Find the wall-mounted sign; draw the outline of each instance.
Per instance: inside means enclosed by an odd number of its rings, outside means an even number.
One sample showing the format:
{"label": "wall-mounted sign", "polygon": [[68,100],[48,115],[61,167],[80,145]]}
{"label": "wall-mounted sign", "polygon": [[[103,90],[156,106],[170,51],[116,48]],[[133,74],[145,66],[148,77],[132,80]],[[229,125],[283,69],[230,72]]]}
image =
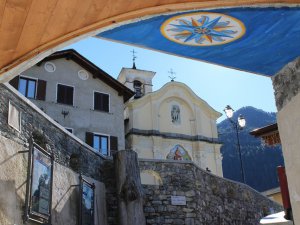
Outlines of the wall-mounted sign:
{"label": "wall-mounted sign", "polygon": [[80,225],[94,225],[94,207],[95,185],[90,183],[84,179],[80,175],[81,189],[81,193],[80,212]]}
{"label": "wall-mounted sign", "polygon": [[52,172],[51,168],[52,166],[52,162],[51,157],[41,152],[38,148],[34,147],[33,158],[32,184],[31,191],[31,210],[37,213],[46,215],[50,215],[50,209],[51,205],[50,204],[51,186]]}
{"label": "wall-mounted sign", "polygon": [[26,193],[26,197],[24,211],[24,221],[33,220],[41,224],[51,224],[51,216],[52,194],[53,168],[53,162],[54,160],[53,155],[38,145],[31,142],[30,144],[31,146],[29,152],[28,159],[28,163],[30,168],[27,175],[28,183]]}
{"label": "wall-mounted sign", "polygon": [[186,205],[186,197],[184,196],[171,196],[171,205]]}

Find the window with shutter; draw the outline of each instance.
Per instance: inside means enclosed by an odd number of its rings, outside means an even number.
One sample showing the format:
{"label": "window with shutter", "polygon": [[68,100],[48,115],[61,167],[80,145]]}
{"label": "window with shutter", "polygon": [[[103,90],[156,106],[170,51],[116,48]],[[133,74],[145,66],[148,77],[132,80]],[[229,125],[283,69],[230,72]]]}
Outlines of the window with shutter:
{"label": "window with shutter", "polygon": [[98,92],[94,92],[94,110],[104,111],[105,112],[109,112],[109,95],[107,94],[102,93]]}
{"label": "window with shutter", "polygon": [[29,98],[36,98],[36,92],[37,80],[35,79],[33,79],[22,77],[19,78],[18,91],[26,97]]}
{"label": "window with shutter", "polygon": [[57,103],[65,104],[69,105],[73,105],[73,101],[74,87],[60,84],[58,84],[57,87]]}
{"label": "window with shutter", "polygon": [[86,143],[95,149],[95,150],[104,155],[109,155],[109,136],[104,135],[100,134],[90,133],[92,132],[86,132]]}

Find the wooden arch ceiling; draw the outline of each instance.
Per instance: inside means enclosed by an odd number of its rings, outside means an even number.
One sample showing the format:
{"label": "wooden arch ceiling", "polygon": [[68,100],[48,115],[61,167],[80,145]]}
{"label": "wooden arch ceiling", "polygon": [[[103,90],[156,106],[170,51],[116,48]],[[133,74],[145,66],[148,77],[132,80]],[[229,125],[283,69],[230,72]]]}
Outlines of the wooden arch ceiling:
{"label": "wooden arch ceiling", "polygon": [[29,67],[59,48],[88,36],[95,35],[104,28],[134,19],[146,16],[171,12],[208,8],[235,7],[259,5],[287,5],[300,3],[300,0],[204,0],[154,0],[148,1],[132,0],[44,0],[0,0],[0,82],[6,81]]}

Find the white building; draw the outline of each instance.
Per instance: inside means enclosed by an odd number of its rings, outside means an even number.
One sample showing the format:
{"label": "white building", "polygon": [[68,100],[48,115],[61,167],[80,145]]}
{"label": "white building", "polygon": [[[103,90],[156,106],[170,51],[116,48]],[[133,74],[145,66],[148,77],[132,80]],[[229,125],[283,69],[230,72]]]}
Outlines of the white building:
{"label": "white building", "polygon": [[57,52],[47,57],[42,61],[24,72],[9,82],[11,84],[57,122],[63,126],[73,134],[93,147],[96,151],[105,155],[110,155],[112,151],[125,148],[124,129],[124,119],[123,114],[124,104],[134,93],[73,49],[70,49]]}

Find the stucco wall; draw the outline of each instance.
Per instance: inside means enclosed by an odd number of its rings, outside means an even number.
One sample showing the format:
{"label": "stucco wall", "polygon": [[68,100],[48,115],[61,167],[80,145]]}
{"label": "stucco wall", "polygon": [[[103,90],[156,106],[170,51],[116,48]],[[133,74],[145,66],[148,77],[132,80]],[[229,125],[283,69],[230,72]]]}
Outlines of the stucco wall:
{"label": "stucco wall", "polygon": [[0,158],[0,224],[22,224],[22,213],[23,215],[22,207],[24,206],[26,187],[27,169],[27,160],[26,155],[22,154],[17,154],[18,150],[24,150],[23,145],[17,142],[8,139],[4,137],[0,136],[0,147],[1,151]]}
{"label": "stucco wall", "polygon": [[[23,224],[23,220],[26,190],[28,161],[28,153],[18,153],[18,151],[24,151],[28,150],[28,146],[24,146],[16,141],[0,136],[0,147],[1,151],[0,158],[0,224],[6,225],[13,224]],[[66,167],[54,162],[53,178],[52,203],[52,225],[75,225],[78,221],[78,215],[80,195],[79,192],[79,174]],[[96,224],[101,224],[106,225],[107,220],[105,202],[106,204],[105,193],[105,188],[104,184],[96,180],[86,177],[91,183],[95,183],[95,218]],[[31,221],[26,224],[36,224]]]}
{"label": "stucco wall", "polygon": [[298,177],[300,173],[300,152],[299,154],[300,141],[299,137],[300,131],[299,113],[300,105],[300,94],[296,96],[278,112],[277,121],[280,134],[285,164],[290,196],[295,224],[300,224],[300,216],[298,212],[300,212],[300,183]]}
{"label": "stucco wall", "polygon": [[274,91],[275,91],[275,98],[278,111],[277,118],[278,127],[281,140],[283,153],[285,164],[290,196],[295,224],[300,224],[300,216],[298,212],[300,211],[300,183],[298,179],[300,171],[300,154],[299,150],[300,146],[300,138],[299,140],[300,126],[299,114],[300,104],[300,58],[298,58],[288,64],[277,74],[272,78]]}
{"label": "stucco wall", "polygon": [[[176,82],[170,82],[156,92],[150,93],[142,98],[128,102],[126,105],[128,107],[129,115],[131,115],[128,125],[129,129],[134,128],[145,130],[157,130],[161,132],[178,133],[186,135],[201,135],[210,138],[217,138],[216,120],[220,114],[215,111],[206,103],[198,97],[184,84]],[[178,105],[180,108],[180,123],[176,124],[172,123],[171,118],[171,109],[173,105]]]}
{"label": "stucco wall", "polygon": [[[270,213],[282,210],[281,206],[262,195],[253,189],[246,185],[215,176],[199,168],[195,164],[182,162],[151,160],[139,160],[139,163],[141,171],[153,171],[157,173],[162,181],[161,185],[143,185],[145,193],[145,202],[144,209],[148,225],[157,225],[161,224],[184,225],[257,225],[263,216]],[[186,204],[182,205],[174,205],[171,200],[171,196],[180,196],[186,198]]]}
{"label": "stucco wall", "polygon": [[[94,132],[118,137],[118,144],[119,149],[125,149],[125,144],[123,122],[124,119],[123,114],[124,103],[123,102],[123,96],[119,96],[117,91],[95,77],[94,79],[92,74],[85,70],[89,74],[89,78],[86,80],[81,80],[78,76],[78,71],[83,70],[83,68],[72,60],[63,58],[50,61],[55,64],[56,68],[55,72],[47,72],[44,68],[44,63],[38,66],[37,65],[23,72],[21,75],[41,79],[47,81],[46,100],[47,101],[31,100],[64,127],[73,128],[74,134],[82,140],[85,141],[85,132]],[[74,106],[71,106],[57,103],[57,83],[75,87],[74,88]],[[94,91],[109,94],[110,102],[109,112],[93,111]],[[62,111],[66,111],[70,113],[65,117],[62,115]],[[107,121],[111,121],[108,124]]]}

